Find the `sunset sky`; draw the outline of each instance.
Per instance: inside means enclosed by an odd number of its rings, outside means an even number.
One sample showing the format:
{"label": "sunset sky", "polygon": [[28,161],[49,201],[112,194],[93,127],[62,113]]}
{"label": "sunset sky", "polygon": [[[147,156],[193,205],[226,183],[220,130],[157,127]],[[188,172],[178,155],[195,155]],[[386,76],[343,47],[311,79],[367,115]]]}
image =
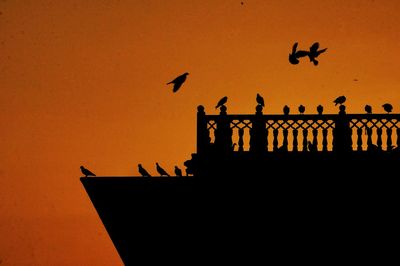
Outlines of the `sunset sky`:
{"label": "sunset sky", "polygon": [[[375,112],[383,112],[381,104],[391,102],[396,113],[400,111],[400,0],[328,0],[314,1],[270,0],[234,0],[146,0],[141,1],[93,0],[34,0],[0,0],[0,218],[0,265],[123,265],[81,183],[79,166],[83,165],[98,175],[138,176],[137,164],[141,163],[150,173],[155,173],[155,161],[171,173],[175,164],[181,166],[196,149],[196,107],[202,103],[208,114],[216,114],[215,103],[224,96],[228,96],[228,113],[254,113],[256,92],[262,94],[266,103],[265,113],[281,113],[285,103],[294,109],[301,104],[306,105],[306,113],[316,113],[315,106],[323,104],[327,113],[337,113],[332,101],[339,95],[347,95],[347,113],[361,113],[366,103],[372,105]],[[294,42],[299,42],[299,49],[308,49],[315,40],[328,51],[320,56],[317,68],[305,58],[296,66],[289,64],[288,55]],[[185,71],[190,73],[186,82],[176,94],[172,94],[172,86],[165,84]]]}

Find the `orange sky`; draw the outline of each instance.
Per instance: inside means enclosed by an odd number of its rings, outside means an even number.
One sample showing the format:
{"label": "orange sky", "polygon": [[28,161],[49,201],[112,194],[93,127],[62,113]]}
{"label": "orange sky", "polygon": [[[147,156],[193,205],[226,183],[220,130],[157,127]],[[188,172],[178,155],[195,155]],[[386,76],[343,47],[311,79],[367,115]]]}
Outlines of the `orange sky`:
{"label": "orange sky", "polygon": [[[0,260],[5,265],[118,265],[122,264],[79,180],[79,166],[84,165],[99,175],[137,175],[137,164],[141,163],[154,174],[156,161],[171,172],[175,164],[181,165],[195,150],[196,106],[203,103],[207,113],[216,113],[213,107],[221,97],[228,95],[228,113],[254,113],[256,92],[262,93],[266,102],[264,113],[281,113],[282,105],[289,104],[294,110],[300,103],[306,106],[306,113],[315,113],[315,106],[322,103],[328,113],[337,112],[331,101],[339,95],[347,95],[347,112],[362,112],[365,103],[371,104],[377,112],[382,112],[380,106],[386,102],[393,103],[395,112],[400,111],[400,52],[400,1],[353,1],[288,1],[244,0],[244,6],[235,0],[181,0],[118,1],[114,0],[22,1],[0,0],[0,127]],[[295,40],[303,50],[316,41],[329,50],[320,56],[320,65],[316,67],[304,59],[297,67],[288,63],[288,54]],[[164,84],[185,71],[191,72],[187,81],[177,94]]]}

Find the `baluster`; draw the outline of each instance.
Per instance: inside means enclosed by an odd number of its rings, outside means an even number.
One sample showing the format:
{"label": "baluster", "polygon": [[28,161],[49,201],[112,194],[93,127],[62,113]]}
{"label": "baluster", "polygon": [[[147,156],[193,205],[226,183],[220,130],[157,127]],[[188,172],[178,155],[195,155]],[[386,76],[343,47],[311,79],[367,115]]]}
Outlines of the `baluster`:
{"label": "baluster", "polygon": [[372,144],[372,132],[373,134],[372,128],[367,127],[366,129],[367,133],[367,145],[369,148]]}
{"label": "baluster", "polygon": [[303,143],[302,143],[303,145],[302,150],[303,152],[307,152],[308,150],[307,144],[308,144],[307,138],[308,132],[308,130],[307,129],[303,129]]}
{"label": "baluster", "polygon": [[377,131],[377,142],[378,150],[382,150],[382,128],[378,128]]}
{"label": "baluster", "polygon": [[287,151],[288,145],[288,131],[289,130],[285,129],[283,131],[283,142],[282,146],[286,148],[283,150]]}
{"label": "baluster", "polygon": [[205,151],[209,146],[210,142],[209,131],[207,128],[207,121],[204,109],[204,107],[200,105],[197,108],[197,153],[201,153]]}
{"label": "baluster", "polygon": [[267,152],[268,150],[268,136],[269,132],[268,128],[265,128],[265,132],[266,136],[265,137],[265,141],[266,147],[265,148]]}
{"label": "baluster", "polygon": [[298,131],[299,130],[295,129],[293,131],[293,152],[297,152],[298,150],[298,141],[297,139],[298,135]]}
{"label": "baluster", "polygon": [[390,151],[392,150],[392,130],[391,128],[387,128],[386,132],[387,136],[387,150]]}
{"label": "baluster", "polygon": [[273,151],[276,151],[278,148],[278,129],[274,129],[273,132]]}
{"label": "baluster", "polygon": [[329,129],[325,128],[322,130],[323,138],[322,143],[323,147],[323,151],[326,152],[328,151],[328,139],[327,141],[328,130]]}
{"label": "baluster", "polygon": [[318,141],[317,139],[318,131],[317,129],[313,129],[312,132],[313,136],[313,140],[312,143],[315,151],[318,151]]}
{"label": "baluster", "polygon": [[363,129],[362,128],[358,128],[357,131],[357,151],[362,151],[362,133]]}
{"label": "baluster", "polygon": [[238,146],[238,150],[239,152],[243,152],[244,150],[243,146],[244,146],[243,136],[244,134],[244,130],[243,128],[239,128],[238,134],[239,134]]}
{"label": "baluster", "polygon": [[397,128],[396,131],[397,136],[397,140],[396,145],[397,143],[397,148],[399,148],[400,146],[400,128]]}

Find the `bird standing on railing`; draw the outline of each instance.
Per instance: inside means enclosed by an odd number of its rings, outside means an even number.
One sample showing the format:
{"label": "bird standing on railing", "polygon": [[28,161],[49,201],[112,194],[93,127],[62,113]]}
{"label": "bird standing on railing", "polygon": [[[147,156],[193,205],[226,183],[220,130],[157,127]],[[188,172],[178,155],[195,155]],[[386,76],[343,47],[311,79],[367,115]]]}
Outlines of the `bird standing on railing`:
{"label": "bird standing on railing", "polygon": [[182,177],[182,170],[176,166],[175,167],[174,171],[176,176],[181,177]]}
{"label": "bird standing on railing", "polygon": [[140,174],[144,177],[151,177],[151,175],[143,168],[141,164],[138,164],[138,170]]}
{"label": "bird standing on railing", "polygon": [[305,110],[305,106],[301,105],[298,107],[298,111],[299,109],[300,114],[304,114]]}
{"label": "bird standing on railing", "polygon": [[335,106],[338,104],[342,105],[346,100],[346,97],[344,96],[340,96],[334,100]]}
{"label": "bird standing on railing", "polygon": [[290,111],[290,109],[286,104],[283,108],[283,111],[284,115],[288,115]]}
{"label": "bird standing on railing", "polygon": [[262,96],[258,93],[257,92],[256,100],[259,106],[260,105],[263,107],[265,107],[264,102],[264,100]]}
{"label": "bird standing on railing", "polygon": [[391,104],[387,103],[383,104],[382,106],[387,113],[388,113],[392,112],[393,108],[393,106]]}
{"label": "bird standing on railing", "polygon": [[83,175],[84,173],[85,177],[92,176],[97,176],[89,170],[82,166],[80,166],[80,169]]}
{"label": "bird standing on railing", "polygon": [[173,80],[167,83],[167,85],[171,84],[172,83],[174,84],[173,91],[174,93],[179,90],[179,89],[186,80],[188,74],[189,76],[189,73],[187,72],[177,77]]}
{"label": "bird standing on railing", "polygon": [[158,163],[157,161],[156,164],[156,168],[157,172],[161,175],[159,176],[164,176],[164,175],[169,177],[170,176]]}
{"label": "bird standing on railing", "polygon": [[365,105],[364,111],[365,110],[367,114],[371,114],[372,112],[372,107],[369,105]]}
{"label": "bird standing on railing", "polygon": [[319,62],[316,59],[320,54],[325,52],[327,49],[327,48],[320,50],[318,50],[319,46],[319,44],[320,43],[316,42],[310,47],[310,50],[308,54],[308,56],[310,60],[311,63],[312,61],[314,65],[317,66]]}
{"label": "bird standing on railing", "polygon": [[216,109],[222,106],[227,103],[228,97],[227,96],[223,97],[222,99],[220,99],[215,108]]}
{"label": "bird standing on railing", "polygon": [[317,111],[319,115],[322,115],[323,111],[323,106],[322,105],[318,105],[317,107]]}

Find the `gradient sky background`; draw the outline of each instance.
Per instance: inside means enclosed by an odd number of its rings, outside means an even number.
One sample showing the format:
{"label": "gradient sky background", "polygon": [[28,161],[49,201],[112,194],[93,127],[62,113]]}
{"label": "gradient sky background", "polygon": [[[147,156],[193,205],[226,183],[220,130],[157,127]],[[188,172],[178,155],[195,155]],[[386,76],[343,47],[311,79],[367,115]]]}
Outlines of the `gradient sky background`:
{"label": "gradient sky background", "polygon": [[[203,103],[207,113],[216,113],[214,106],[222,96],[229,96],[228,113],[254,113],[256,92],[262,93],[266,102],[264,113],[281,113],[282,105],[289,104],[294,110],[300,103],[306,106],[306,113],[315,113],[315,105],[323,104],[327,113],[337,112],[331,101],[343,93],[348,98],[347,109],[348,113],[363,112],[364,103],[370,103],[376,112],[382,112],[381,105],[386,102],[393,103],[395,112],[400,111],[400,0],[289,1],[244,0],[244,6],[235,0],[176,0],[118,1],[114,0],[22,1],[0,0],[0,228],[0,261],[5,265],[122,265],[121,261],[80,182],[80,165],[84,165],[98,175],[137,175],[137,164],[141,163],[154,174],[156,161],[171,172],[175,164],[181,166],[195,150],[196,106]],[[305,60],[296,66],[290,65],[287,58],[294,41],[299,41],[299,47],[306,50],[315,40],[329,50],[320,57],[318,68]],[[165,83],[186,71],[190,72],[187,82],[176,95]]]}

